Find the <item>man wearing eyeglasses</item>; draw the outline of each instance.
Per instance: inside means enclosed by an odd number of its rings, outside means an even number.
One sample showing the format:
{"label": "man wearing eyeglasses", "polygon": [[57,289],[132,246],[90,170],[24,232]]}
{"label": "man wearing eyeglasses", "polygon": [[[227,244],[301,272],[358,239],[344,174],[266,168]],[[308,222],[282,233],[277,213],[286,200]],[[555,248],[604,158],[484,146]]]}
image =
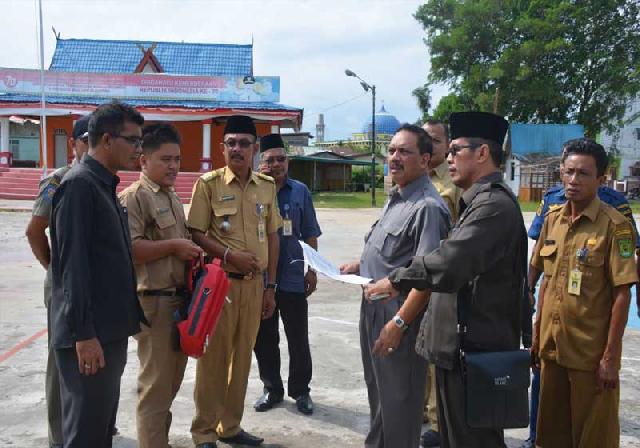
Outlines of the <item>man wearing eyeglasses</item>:
{"label": "man wearing eyeglasses", "polygon": [[194,242],[204,249],[210,256],[219,258],[230,280],[229,303],[225,303],[215,331],[204,355],[197,362],[195,393],[196,414],[191,425],[192,438],[198,448],[214,448],[218,439],[229,444],[256,446],[263,442],[262,438],[254,436],[241,428],[241,423],[252,354],[261,319],[272,317],[275,307],[276,273],[278,264],[280,216],[276,200],[276,188],[273,178],[252,171],[253,159],[258,150],[256,129],[252,119],[246,116],[230,116],[225,125],[222,147],[227,165],[200,177],[194,186],[188,220]]}
{"label": "man wearing eyeglasses", "polygon": [[[499,168],[504,156],[502,146],[508,127],[507,121],[494,114],[479,112],[452,113],[450,120],[452,139],[448,158],[449,170],[454,183],[464,191],[460,203],[460,215],[449,235],[437,249],[425,256],[414,257],[410,265],[393,271],[389,276],[366,289],[366,295],[388,294],[392,296],[417,289],[432,294],[422,326],[424,347],[417,347],[436,367],[436,376],[441,447],[505,448],[503,430],[499,428],[472,428],[466,422],[464,379],[459,355],[461,349],[468,352],[518,350],[521,344],[523,290],[526,280],[527,235],[517,200],[504,182]],[[465,332],[458,334],[459,312],[466,309]]]}
{"label": "man wearing eyeglasses", "polygon": [[146,323],[136,292],[136,278],[133,265],[131,244],[126,213],[115,196],[119,179],[116,174],[120,170],[136,169],[140,153],[143,118],[133,107],[116,101],[97,107],[89,122],[89,153],[67,173],[53,198],[50,224],[51,238],[52,294],[50,309],[51,337],[60,378],[63,413],[63,439],[65,448],[111,447],[119,399],[121,377],[126,364],[128,337],[140,332],[140,322]]}
{"label": "man wearing eyeglasses", "polygon": [[[45,232],[49,224],[49,217],[51,213],[51,205],[53,197],[63,178],[71,168],[72,164],[59,168],[41,180],[38,195],[34,203],[32,215],[26,230],[26,235],[34,255],[46,271],[44,286],[44,301],[47,312],[47,319],[49,323],[49,308],[51,297],[50,247],[48,238]],[[54,352],[50,344],[49,349],[45,377],[45,392],[46,396],[49,446],[53,448],[63,447],[62,433],[62,406],[60,398],[60,387]],[[76,121],[73,128],[72,136],[69,140],[74,155],[73,164],[80,162],[88,150],[88,123],[91,115],[86,115]],[[50,341],[50,333],[48,335]]]}
{"label": "man wearing eyeglasses", "polygon": [[282,316],[290,357],[289,362],[288,395],[296,401],[296,406],[300,413],[308,415],[313,413],[313,403],[309,394],[309,385],[312,375],[312,363],[308,335],[308,305],[307,298],[315,291],[317,282],[316,273],[310,268],[304,274],[303,251],[298,241],[301,240],[317,250],[317,239],[321,233],[317,220],[309,189],[302,183],[288,177],[288,160],[280,134],[270,134],[260,138],[260,148],[261,152],[260,171],[274,178],[276,185],[279,208],[283,221],[283,226],[279,232],[280,242],[280,252],[277,273],[276,309],[272,317],[262,320],[254,348],[261,378],[264,385],[264,393],[253,406],[257,412],[267,411],[283,400],[284,389],[280,372],[279,328],[279,316]]}

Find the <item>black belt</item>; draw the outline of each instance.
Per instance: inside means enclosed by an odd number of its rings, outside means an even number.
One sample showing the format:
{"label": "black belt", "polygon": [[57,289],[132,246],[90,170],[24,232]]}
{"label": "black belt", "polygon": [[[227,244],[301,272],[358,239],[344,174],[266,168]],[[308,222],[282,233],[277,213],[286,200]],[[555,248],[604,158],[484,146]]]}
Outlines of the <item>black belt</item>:
{"label": "black belt", "polygon": [[245,274],[234,272],[225,271],[228,277],[232,279],[241,280],[250,280],[255,278],[260,274],[248,273],[250,274]]}
{"label": "black belt", "polygon": [[186,297],[186,289],[182,288],[177,289],[172,289],[150,290],[146,290],[142,292],[142,296],[153,296],[172,297],[176,296],[177,297]]}

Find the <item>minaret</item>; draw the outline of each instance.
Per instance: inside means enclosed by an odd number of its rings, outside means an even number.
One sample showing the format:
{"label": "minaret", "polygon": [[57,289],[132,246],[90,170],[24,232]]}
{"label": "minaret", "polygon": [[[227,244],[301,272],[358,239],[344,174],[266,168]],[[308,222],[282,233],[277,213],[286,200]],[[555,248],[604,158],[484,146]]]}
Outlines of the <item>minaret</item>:
{"label": "minaret", "polygon": [[316,125],[316,143],[320,143],[324,142],[325,130],[324,117],[322,113],[318,114],[318,121]]}

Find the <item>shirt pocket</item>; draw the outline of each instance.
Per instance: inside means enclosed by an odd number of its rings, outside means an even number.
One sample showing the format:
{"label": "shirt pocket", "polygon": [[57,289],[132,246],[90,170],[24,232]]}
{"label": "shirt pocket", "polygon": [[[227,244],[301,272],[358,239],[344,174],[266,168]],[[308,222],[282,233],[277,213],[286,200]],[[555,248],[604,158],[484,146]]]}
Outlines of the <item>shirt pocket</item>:
{"label": "shirt pocket", "polygon": [[553,245],[544,245],[540,250],[540,256],[543,259],[544,271],[545,276],[553,276],[553,269],[555,264],[557,252],[557,245]]}
{"label": "shirt pocket", "polygon": [[[236,227],[237,223],[238,207],[234,205],[226,204],[214,204],[212,207],[213,211],[214,227],[217,229],[221,229],[222,223],[226,221],[229,223],[229,231],[231,231]],[[222,233],[226,233],[224,229]]]}
{"label": "shirt pocket", "polygon": [[406,220],[402,223],[383,223],[382,226],[383,236],[382,234],[379,249],[382,256],[387,257],[392,257],[397,258],[403,255],[405,251],[411,249],[410,245],[403,244],[408,225],[408,220]]}
{"label": "shirt pocket", "polygon": [[169,210],[163,211],[158,210],[155,219],[157,227],[162,231],[163,231],[171,227],[176,225],[176,219],[170,209]]}

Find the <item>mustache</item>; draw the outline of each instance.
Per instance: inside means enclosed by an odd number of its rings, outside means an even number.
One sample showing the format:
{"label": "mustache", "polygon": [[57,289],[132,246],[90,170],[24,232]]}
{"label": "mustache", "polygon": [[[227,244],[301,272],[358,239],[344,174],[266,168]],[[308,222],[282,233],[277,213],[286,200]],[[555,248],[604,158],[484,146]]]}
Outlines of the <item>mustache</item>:
{"label": "mustache", "polygon": [[240,153],[231,153],[230,156],[231,159],[235,160],[239,160],[243,161],[244,160],[244,156]]}
{"label": "mustache", "polygon": [[390,168],[395,169],[404,169],[404,167],[402,163],[397,162],[393,162],[390,164]]}

